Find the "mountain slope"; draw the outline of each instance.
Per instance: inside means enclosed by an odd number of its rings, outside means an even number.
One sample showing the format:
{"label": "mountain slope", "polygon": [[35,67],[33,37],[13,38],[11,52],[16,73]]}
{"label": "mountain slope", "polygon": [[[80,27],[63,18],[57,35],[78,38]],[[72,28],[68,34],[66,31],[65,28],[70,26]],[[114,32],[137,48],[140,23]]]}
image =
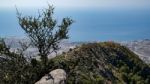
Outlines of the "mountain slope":
{"label": "mountain slope", "polygon": [[52,65],[48,68],[51,68],[51,70],[55,69],[60,68],[64,69],[67,73],[68,74],[67,83],[70,84],[98,84],[102,83],[111,84],[111,83],[116,84],[123,84],[125,83],[130,84],[128,83],[135,84],[146,84],[150,83],[150,67],[141,60],[139,59],[137,55],[136,55],[127,48],[118,44],[111,42],[103,42],[101,43],[94,43],[84,44],[80,47],[78,47],[74,49],[70,49],[70,51],[66,53],[64,53],[60,56],[58,56],[50,60],[49,63]]}
{"label": "mountain slope", "polygon": [[143,61],[149,64],[150,64],[150,39],[144,39],[144,40],[130,41],[132,42],[122,43],[122,44],[126,46],[131,50],[137,54]]}

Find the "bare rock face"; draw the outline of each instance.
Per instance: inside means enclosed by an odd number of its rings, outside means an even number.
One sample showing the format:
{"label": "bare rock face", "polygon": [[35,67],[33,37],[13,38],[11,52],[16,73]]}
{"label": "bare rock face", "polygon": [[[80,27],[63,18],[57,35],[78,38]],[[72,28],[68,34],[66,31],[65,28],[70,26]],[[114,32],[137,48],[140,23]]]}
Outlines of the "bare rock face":
{"label": "bare rock face", "polygon": [[37,82],[34,84],[65,84],[66,78],[66,72],[62,69],[58,69],[51,71],[51,72],[43,77]]}

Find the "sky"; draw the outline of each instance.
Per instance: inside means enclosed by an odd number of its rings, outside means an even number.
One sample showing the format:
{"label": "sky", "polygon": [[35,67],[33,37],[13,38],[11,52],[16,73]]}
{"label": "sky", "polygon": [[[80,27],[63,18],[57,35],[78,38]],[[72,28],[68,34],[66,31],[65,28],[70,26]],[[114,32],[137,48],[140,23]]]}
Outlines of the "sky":
{"label": "sky", "polygon": [[54,6],[58,8],[69,9],[76,9],[80,8],[82,9],[95,8],[104,9],[119,8],[146,8],[150,7],[150,0],[1,0],[0,3],[0,8],[8,8],[10,9],[15,7],[13,6],[16,6],[20,8],[38,8],[45,7],[47,3],[53,4]]}
{"label": "sky", "polygon": [[24,32],[21,29],[18,23],[18,21],[16,17],[16,7],[24,15],[34,15],[34,17],[37,13],[37,10],[42,9],[47,7],[47,4],[53,5],[55,8],[54,12],[57,20],[59,20],[67,16],[71,17],[75,22],[74,22],[69,31],[69,33],[71,41],[84,41],[115,40],[132,40],[145,39],[150,38],[150,0],[0,0],[0,36],[4,37],[15,36],[20,37],[25,36]]}

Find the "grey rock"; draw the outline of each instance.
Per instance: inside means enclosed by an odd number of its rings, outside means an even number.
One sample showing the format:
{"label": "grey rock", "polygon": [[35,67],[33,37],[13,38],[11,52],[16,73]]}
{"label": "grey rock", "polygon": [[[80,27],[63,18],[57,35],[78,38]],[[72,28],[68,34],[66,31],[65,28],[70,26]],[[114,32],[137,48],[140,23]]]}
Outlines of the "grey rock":
{"label": "grey rock", "polygon": [[65,84],[66,78],[66,72],[62,69],[58,69],[51,71],[51,72],[43,77],[37,82],[34,84]]}

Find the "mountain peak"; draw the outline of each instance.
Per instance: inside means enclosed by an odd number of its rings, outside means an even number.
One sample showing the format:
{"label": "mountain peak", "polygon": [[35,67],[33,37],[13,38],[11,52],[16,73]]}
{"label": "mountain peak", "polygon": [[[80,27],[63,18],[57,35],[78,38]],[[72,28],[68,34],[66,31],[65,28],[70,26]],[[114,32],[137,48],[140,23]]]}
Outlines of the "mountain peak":
{"label": "mountain peak", "polygon": [[150,82],[150,81],[148,78],[150,75],[150,69],[148,65],[144,63],[141,59],[139,59],[137,55],[132,52],[127,48],[119,44],[112,42],[103,42],[99,43],[94,43],[84,44],[81,46],[74,49],[72,49],[66,53],[63,54],[54,58],[51,60],[50,61],[52,68],[52,69],[61,68],[67,71],[68,75],[67,83],[74,83],[76,82],[80,84],[81,83],[85,84],[90,83],[107,83],[109,82],[117,84],[124,83],[145,83]]}

